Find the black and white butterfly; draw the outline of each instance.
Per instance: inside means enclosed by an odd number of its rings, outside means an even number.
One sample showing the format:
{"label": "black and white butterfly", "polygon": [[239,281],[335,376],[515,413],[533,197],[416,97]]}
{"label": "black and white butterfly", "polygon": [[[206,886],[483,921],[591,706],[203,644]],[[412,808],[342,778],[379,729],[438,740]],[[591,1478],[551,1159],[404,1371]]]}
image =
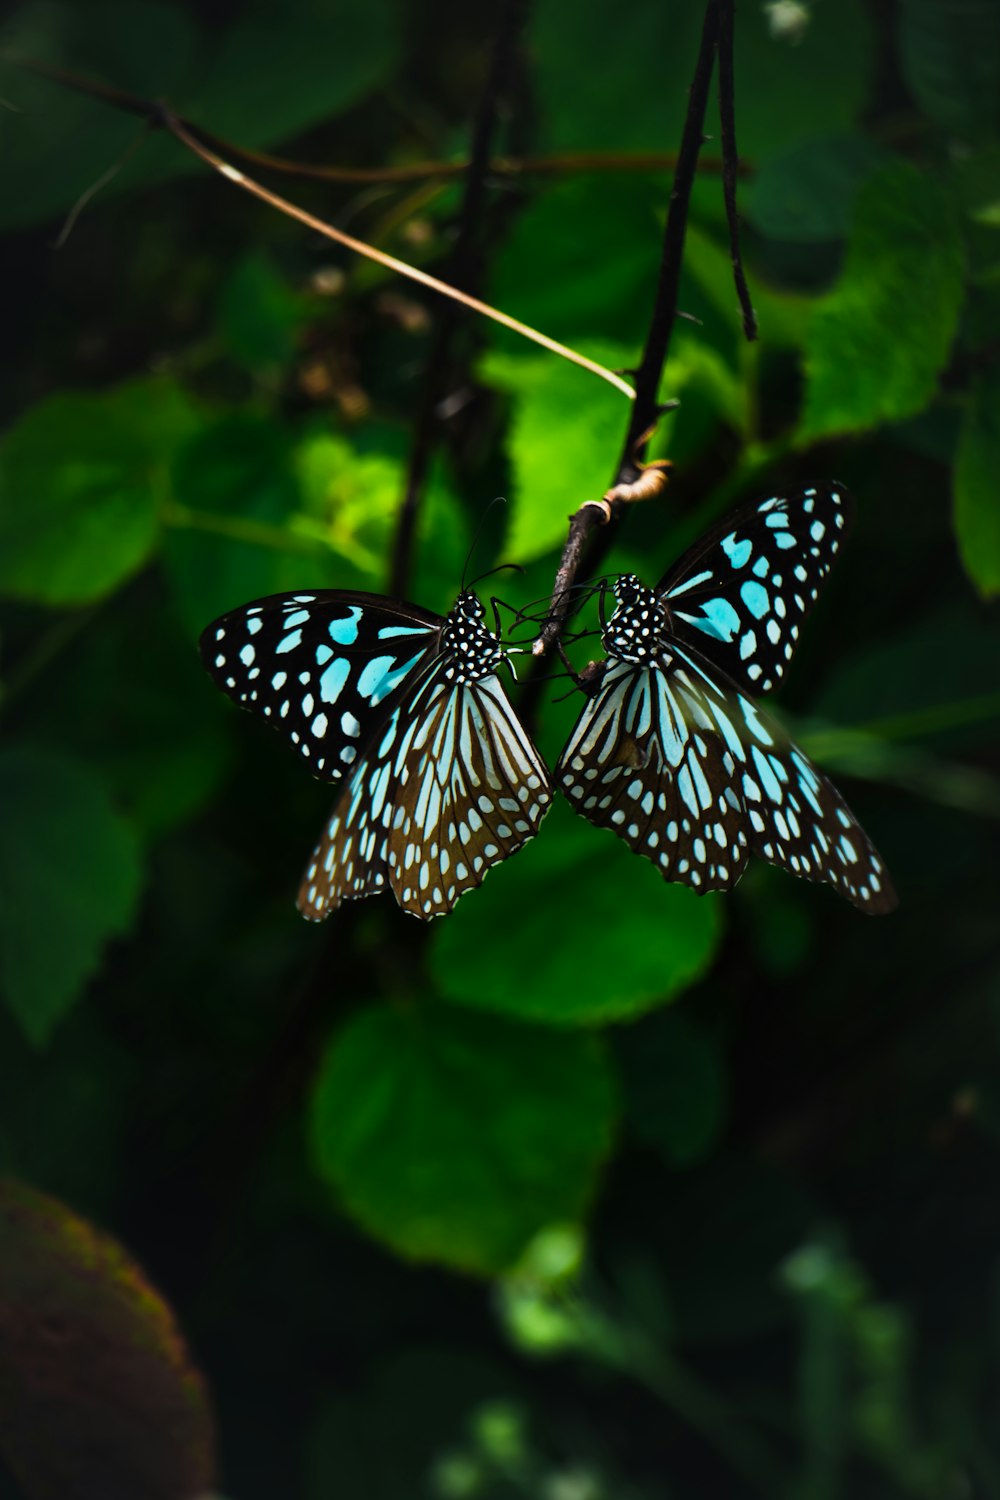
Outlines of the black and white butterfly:
{"label": "black and white butterfly", "polygon": [[306,592],[267,597],[223,615],[204,631],[200,643],[203,661],[217,685],[237,703],[266,719],[302,755],[314,775],[344,788],[302,880],[297,903],[304,917],[320,921],[343,902],[390,887],[402,909],[425,920],[450,911],[464,891],[480,884],[491,866],[512,854],[534,835],[551,801],[551,783],[544,763],[515,714],[496,673],[508,653],[486,624],[484,608],[474,591],[463,590],[446,618],[410,604],[362,592]]}
{"label": "black and white butterfly", "polygon": [[615,608],[603,626],[604,670],[565,747],[555,773],[557,783],[584,817],[619,834],[634,850],[652,860],[666,880],[685,883],[701,893],[731,888],[740,879],[751,852],[797,875],[829,884],[862,910],[873,914],[892,910],[897,900],[883,862],[840,795],[749,694],[768,691],[782,680],[800,631],[852,520],[851,497],[838,485],[764,499],[731,515],[688,550],[653,589],[631,574],[614,581]]}

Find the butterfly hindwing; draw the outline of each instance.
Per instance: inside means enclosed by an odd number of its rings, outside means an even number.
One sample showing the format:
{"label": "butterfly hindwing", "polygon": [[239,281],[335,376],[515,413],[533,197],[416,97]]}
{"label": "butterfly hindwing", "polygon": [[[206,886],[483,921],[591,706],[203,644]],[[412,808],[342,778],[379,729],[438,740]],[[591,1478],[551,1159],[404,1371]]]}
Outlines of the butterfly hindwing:
{"label": "butterfly hindwing", "polygon": [[853,503],[847,491],[837,484],[806,487],[787,495],[772,496],[734,513],[686,552],[657,585],[657,593],[670,611],[672,634],[691,645],[744,690],[756,694],[769,692],[781,682],[795,648],[802,623],[810,611],[853,520]]}
{"label": "butterfly hindwing", "polygon": [[552,798],[547,771],[493,673],[456,687],[429,673],[397,704],[372,750],[358,765],[314,853],[299,892],[298,905],[304,916],[319,921],[342,902],[390,886],[403,909],[426,920],[449,911],[465,891],[481,883],[490,866],[512,854],[533,836]]}
{"label": "butterfly hindwing", "polygon": [[742,876],[750,851],[802,878],[829,884],[859,908],[873,914],[891,910],[897,902],[884,864],[837,790],[764,712],[733,684],[721,684],[708,662],[675,647],[663,662],[642,665],[612,661],[595,696],[585,706],[557,768],[556,779],[580,813],[596,824],[613,829],[636,851],[654,862],[665,879],[685,883],[701,893],[732,888]]}
{"label": "butterfly hindwing", "polygon": [[597,692],[584,709],[556,769],[556,780],[578,811],[596,825],[614,830],[634,851],[652,860],[666,880],[684,882],[700,892],[730,888],[740,878],[748,857],[748,838],[739,802],[731,788],[733,765],[715,727],[699,703],[684,697],[660,667],[617,662],[609,666]]}
{"label": "butterfly hindwing", "polygon": [[200,637],[202,659],[216,684],[235,702],[263,718],[298,751],[318,779],[341,782],[388,711],[394,695],[428,664],[436,650],[442,618],[412,606],[361,592],[321,592],[271,596],[234,610],[214,622]]}

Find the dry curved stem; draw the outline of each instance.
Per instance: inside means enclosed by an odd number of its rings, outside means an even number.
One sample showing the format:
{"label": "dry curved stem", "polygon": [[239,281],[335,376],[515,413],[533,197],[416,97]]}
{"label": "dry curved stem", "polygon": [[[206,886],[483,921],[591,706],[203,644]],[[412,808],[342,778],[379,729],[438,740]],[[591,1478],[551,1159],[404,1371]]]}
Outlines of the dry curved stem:
{"label": "dry curved stem", "polygon": [[324,237],[365,258],[454,301],[585,370],[613,386],[630,401],[634,400],[634,390],[622,376],[490,305],[338,229],[264,187],[204,143],[210,137],[175,114],[166,106],[37,61],[7,56],[7,59],[60,83],[142,117],[164,129],[211,168],[237,186]]}

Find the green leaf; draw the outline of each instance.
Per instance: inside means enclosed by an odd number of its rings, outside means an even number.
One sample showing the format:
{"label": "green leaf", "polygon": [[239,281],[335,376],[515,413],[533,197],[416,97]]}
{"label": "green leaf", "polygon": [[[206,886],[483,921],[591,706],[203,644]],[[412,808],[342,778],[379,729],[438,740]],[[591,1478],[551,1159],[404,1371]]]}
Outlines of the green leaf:
{"label": "green leaf", "polygon": [[901,0],[897,22],[900,54],[904,75],[915,100],[932,120],[977,145],[1000,127],[1000,10],[996,5],[976,0]]}
{"label": "green leaf", "polygon": [[82,604],[103,598],[143,565],[157,544],[160,508],[167,482],[167,465],[172,453],[198,424],[187,398],[169,380],[137,380],[100,395],[53,395],[29,410],[5,436],[0,447],[0,593],[51,605]]}
{"label": "green leaf", "polygon": [[[649,862],[636,856],[621,840],[591,828],[558,799],[539,838],[489,875],[491,879],[431,932],[430,968],[444,995],[463,1006],[501,1012],[527,1020],[559,1025],[605,1023],[638,1015],[677,996],[707,970],[722,935],[722,901],[663,881]],[[496,933],[516,933],[516,942],[496,942]]]}
{"label": "green leaf", "polygon": [[860,134],[848,133],[795,144],[765,158],[741,194],[741,208],[761,233],[781,240],[808,243],[839,239],[847,234],[858,191],[867,178],[891,159],[889,151]]}
{"label": "green leaf", "polygon": [[972,389],[961,432],[954,475],[955,530],[962,562],[982,596],[989,598],[1000,592],[1000,492],[997,481],[1000,470],[1000,372],[994,369],[977,380]]}
{"label": "green leaf", "polygon": [[817,307],[808,332],[805,355],[807,386],[799,441],[806,444],[833,433],[861,430],[915,415],[933,399],[939,373],[947,362],[961,309],[963,265],[962,248],[950,203],[934,180],[910,165],[899,164],[876,175],[860,193],[843,273],[837,286]]}
{"label": "green leaf", "polygon": [[690,1019],[676,1009],[658,1014],[616,1035],[616,1051],[621,1063],[628,1130],[638,1140],[657,1148],[673,1166],[687,1166],[707,1156],[722,1130],[727,1106],[727,1082],[723,1059],[715,1042]]}
{"label": "green leaf", "polygon": [[79,763],[50,753],[11,748],[0,754],[0,990],[30,1042],[44,1046],[57,1023],[78,998],[86,982],[97,969],[108,940],[129,930],[139,891],[140,873],[133,835],[112,808],[102,778]]}
{"label": "green leaf", "polygon": [[584,1211],[593,1191],[596,1172],[610,1147],[616,1095],[604,1054],[596,1037],[563,1035],[424,1003],[418,1007],[380,1007],[356,1016],[333,1040],[322,1065],[314,1097],[312,1141],[321,1173],[334,1185],[348,1210],[372,1233],[405,1255],[487,1275],[511,1265],[532,1235],[552,1220],[574,1218]]}
{"label": "green leaf", "polygon": [[[519,563],[527,562],[559,544],[565,535],[568,517],[586,499],[599,499],[611,481],[629,416],[627,401],[608,384],[556,357],[535,358],[496,352],[487,355],[480,368],[485,379],[510,392],[513,398],[509,440],[509,454],[515,489],[515,505],[508,538],[509,554]],[[610,368],[625,367],[633,356],[622,347],[585,341],[574,345],[579,351]]]}
{"label": "green leaf", "polygon": [[234,358],[252,371],[280,371],[292,359],[299,330],[307,314],[307,300],[293,291],[265,254],[254,251],[242,257],[227,279],[220,298],[219,317],[223,337]]}
{"label": "green leaf", "polygon": [[0,1450],[8,1467],[30,1500],[63,1500],[100,1495],[103,1500],[133,1500],[137,1497],[206,1495],[214,1483],[214,1430],[205,1382],[193,1364],[170,1308],[119,1244],[55,1199],[9,1179],[0,1182]]}

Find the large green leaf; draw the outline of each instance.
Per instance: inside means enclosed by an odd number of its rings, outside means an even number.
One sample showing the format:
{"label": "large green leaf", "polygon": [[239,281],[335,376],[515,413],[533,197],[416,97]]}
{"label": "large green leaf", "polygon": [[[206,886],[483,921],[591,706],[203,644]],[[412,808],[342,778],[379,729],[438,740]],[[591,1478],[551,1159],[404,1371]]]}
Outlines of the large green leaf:
{"label": "large green leaf", "polygon": [[956,222],[948,199],[933,178],[909,165],[898,164],[872,177],[859,196],[844,269],[837,286],[816,309],[807,336],[805,358],[807,382],[800,440],[807,443],[833,433],[860,430],[913,416],[929,403],[950,351],[962,302],[963,255]]}
{"label": "large green leaf", "polygon": [[604,1054],[597,1038],[559,1034],[433,1004],[372,1008],[349,1022],[330,1045],[317,1082],[313,1113],[313,1142],[319,1168],[363,1226],[404,1255],[482,1273],[498,1272],[511,1264],[533,1234],[549,1222],[579,1216],[592,1196],[596,1171],[611,1143],[615,1094]]}
{"label": "large green leaf", "polygon": [[[554,356],[540,358],[496,353],[487,357],[482,366],[484,377],[512,394],[509,453],[515,488],[515,505],[508,536],[508,551],[517,562],[527,562],[557,545],[565,536],[568,516],[586,500],[598,500],[610,484],[629,416],[627,401],[607,383]],[[631,355],[620,346],[588,343],[575,345],[583,353],[612,369],[627,364]]]}
{"label": "large green leaf", "polygon": [[[722,933],[722,901],[714,896],[700,897],[684,886],[666,884],[648,861],[636,857],[621,840],[596,830],[573,814],[561,798],[548,816],[540,837],[513,859],[493,872],[481,891],[470,896],[432,933],[430,959],[433,975],[448,998],[463,1005],[550,1024],[571,1025],[616,1021],[639,1014],[673,998],[706,972]],[[516,933],[516,941],[497,942],[497,933]]]}
{"label": "large green leaf", "polygon": [[33,1044],[42,1046],[98,966],[109,939],[129,929],[138,896],[140,874],[133,835],[112,808],[103,781],[95,772],[72,760],[49,753],[10,748],[0,754],[0,989],[27,1037]]}
{"label": "large green leaf", "polygon": [[197,425],[197,418],[180,389],[167,380],[135,380],[101,395],[55,394],[30,409],[6,435],[0,445],[0,593],[46,604],[80,604],[103,598],[145,563],[156,544],[170,456]]}
{"label": "large green leaf", "polygon": [[0,1182],[0,1454],[30,1500],[140,1500],[192,1500],[210,1490],[214,1479],[214,1431],[205,1384],[191,1360],[170,1308],[119,1244],[56,1200],[8,1178]]}
{"label": "large green leaf", "polygon": [[974,383],[962,427],[954,476],[955,528],[962,560],[970,577],[984,596],[991,597],[1000,592],[1000,490],[997,483],[1000,470],[1000,373],[995,369]]}

